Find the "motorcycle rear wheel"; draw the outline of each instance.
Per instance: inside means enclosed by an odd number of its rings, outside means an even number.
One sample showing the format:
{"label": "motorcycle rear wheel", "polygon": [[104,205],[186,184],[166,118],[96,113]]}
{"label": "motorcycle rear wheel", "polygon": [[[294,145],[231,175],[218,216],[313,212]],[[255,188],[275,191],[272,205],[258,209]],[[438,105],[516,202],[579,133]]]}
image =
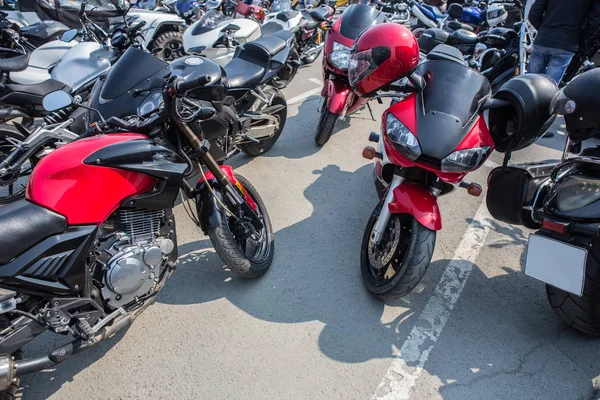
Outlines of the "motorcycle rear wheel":
{"label": "motorcycle rear wheel", "polygon": [[572,328],[586,334],[594,336],[600,336],[600,251],[597,246],[592,246],[588,253],[588,257],[583,295],[580,297],[549,285],[546,285],[546,291],[549,302],[554,312],[561,320]]}
{"label": "motorcycle rear wheel", "polygon": [[[383,202],[380,202],[372,213],[366,227],[361,248],[361,269],[363,282],[367,289],[378,298],[385,299],[392,299],[402,297],[411,292],[422,279],[430,263],[435,246],[436,232],[423,226],[412,216],[408,214],[393,214],[389,222],[387,230],[378,246],[371,243],[371,235],[376,222],[380,214]],[[382,264],[378,266],[373,264],[372,259],[383,254],[384,258],[378,257],[376,261]]]}
{"label": "motorcycle rear wheel", "polygon": [[[282,93],[278,90],[274,88],[269,88],[264,91],[267,96],[270,97],[274,90],[275,94],[271,103],[271,106],[282,105],[286,107],[274,114],[279,118],[279,128],[272,136],[257,143],[252,142],[243,144],[239,146],[244,153],[252,157],[260,155],[268,151],[276,142],[281,135],[284,129],[287,117],[287,103]],[[263,103],[257,107],[255,111],[259,111],[269,106]]]}
{"label": "motorcycle rear wheel", "polygon": [[292,49],[289,59],[278,74],[274,76],[271,83],[278,89],[282,89],[288,86],[298,72],[300,59],[298,53],[295,49]]}
{"label": "motorcycle rear wheel", "polygon": [[236,178],[240,182],[257,205],[257,212],[261,218],[264,226],[260,233],[260,240],[250,243],[252,245],[257,244],[257,249],[248,246],[250,241],[237,238],[232,231],[232,223],[234,223],[234,217],[227,215],[223,215],[222,224],[207,233],[219,257],[235,272],[241,277],[251,279],[260,277],[265,274],[272,262],[274,254],[273,230],[269,216],[265,205],[257,191],[245,177],[236,174]]}
{"label": "motorcycle rear wheel", "polygon": [[330,112],[325,106],[320,117],[319,121],[315,135],[315,140],[318,145],[322,146],[326,144],[329,140],[333,132],[338,119],[339,115]]}

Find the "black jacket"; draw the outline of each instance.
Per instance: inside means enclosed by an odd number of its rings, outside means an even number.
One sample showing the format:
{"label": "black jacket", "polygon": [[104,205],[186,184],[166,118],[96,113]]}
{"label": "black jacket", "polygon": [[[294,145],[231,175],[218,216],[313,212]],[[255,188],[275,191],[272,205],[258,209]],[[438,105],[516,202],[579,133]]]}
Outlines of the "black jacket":
{"label": "black jacket", "polygon": [[529,20],[538,31],[535,44],[543,46],[575,52],[579,46],[581,33],[589,10],[595,0],[535,0],[529,14]]}

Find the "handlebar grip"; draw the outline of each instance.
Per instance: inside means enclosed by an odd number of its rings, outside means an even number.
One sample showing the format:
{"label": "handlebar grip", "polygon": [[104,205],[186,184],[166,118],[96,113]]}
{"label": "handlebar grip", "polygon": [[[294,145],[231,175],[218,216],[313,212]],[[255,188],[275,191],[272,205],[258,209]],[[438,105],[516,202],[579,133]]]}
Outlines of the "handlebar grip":
{"label": "handlebar grip", "polygon": [[184,78],[176,80],[174,84],[175,91],[179,94],[183,94],[189,91],[198,87],[203,86],[212,81],[211,76],[205,75],[193,80],[188,81]]}

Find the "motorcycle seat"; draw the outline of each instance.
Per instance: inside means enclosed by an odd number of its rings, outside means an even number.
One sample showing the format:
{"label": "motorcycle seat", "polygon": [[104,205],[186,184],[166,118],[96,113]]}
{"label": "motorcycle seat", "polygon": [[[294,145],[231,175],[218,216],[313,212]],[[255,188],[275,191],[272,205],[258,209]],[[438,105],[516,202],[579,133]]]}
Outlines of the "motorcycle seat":
{"label": "motorcycle seat", "polygon": [[261,26],[261,36],[267,36],[279,31],[283,30],[283,27],[279,24],[275,22],[271,21],[268,22]]}
{"label": "motorcycle seat", "polygon": [[41,105],[44,97],[47,94],[57,90],[65,90],[69,91],[70,89],[66,84],[52,79],[50,79],[40,83],[28,85],[22,84],[4,84],[5,90],[0,100],[2,103],[14,105],[22,105],[26,104]]}
{"label": "motorcycle seat", "polygon": [[252,88],[256,86],[260,83],[266,72],[265,67],[241,58],[234,58],[223,68],[225,72],[225,87],[230,89],[245,88]]}
{"label": "motorcycle seat", "polygon": [[310,31],[318,27],[320,22],[315,20],[310,20],[309,22],[308,20],[305,26],[305,29]]}
{"label": "motorcycle seat", "polygon": [[433,61],[451,61],[459,63],[465,65],[465,62],[462,53],[457,49],[453,47],[443,44],[437,46],[427,54],[426,59]]}
{"label": "motorcycle seat", "polygon": [[297,11],[290,10],[290,11],[279,12],[276,16],[275,18],[283,22],[286,22],[295,17],[300,13]]}
{"label": "motorcycle seat", "polygon": [[290,31],[281,31],[268,36],[264,36],[254,41],[247,43],[243,45],[243,51],[247,51],[258,57],[265,58],[269,58],[273,56],[282,50],[286,47],[287,42],[284,38],[280,37],[280,33],[288,32],[289,34],[293,36]]}
{"label": "motorcycle seat", "polygon": [[455,30],[463,29],[472,32],[474,32],[474,28],[468,24],[462,23],[459,21],[454,20],[447,23],[448,28]]}
{"label": "motorcycle seat", "polygon": [[59,234],[65,232],[67,228],[67,222],[65,217],[47,209],[25,200],[20,200],[0,208],[0,265],[6,264],[23,253],[28,249],[48,238],[53,235]]}
{"label": "motorcycle seat", "polygon": [[30,60],[31,53],[15,57],[3,59],[0,59],[0,71],[5,72],[13,72],[22,71],[26,69],[29,63],[29,58]]}
{"label": "motorcycle seat", "polygon": [[478,36],[471,32],[463,29],[459,29],[451,33],[448,40],[448,44],[476,44],[478,41]]}
{"label": "motorcycle seat", "polygon": [[331,9],[327,7],[317,7],[308,12],[310,13],[309,14],[312,19],[318,22],[322,22],[326,20],[330,17],[331,13]]}

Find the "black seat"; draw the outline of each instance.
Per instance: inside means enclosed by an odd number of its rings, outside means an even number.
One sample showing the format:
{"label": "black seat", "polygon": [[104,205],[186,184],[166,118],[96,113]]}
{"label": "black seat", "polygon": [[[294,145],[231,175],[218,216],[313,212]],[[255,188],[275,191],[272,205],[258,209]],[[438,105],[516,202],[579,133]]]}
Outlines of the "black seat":
{"label": "black seat", "polygon": [[457,49],[453,47],[443,44],[437,46],[427,54],[427,60],[450,61],[457,62],[461,64],[465,65],[464,59],[462,53]]}
{"label": "black seat", "polygon": [[275,22],[271,21],[268,22],[261,26],[261,36],[267,36],[279,31],[283,30],[283,27],[279,24]]}
{"label": "black seat", "polygon": [[272,34],[274,35],[265,36],[258,39],[254,41],[244,44],[243,49],[244,51],[248,51],[258,57],[269,58],[273,56],[283,49],[284,49],[287,43],[284,39],[280,38],[277,34]]}
{"label": "black seat", "polygon": [[454,45],[462,44],[466,44],[470,45],[478,43],[478,36],[471,32],[463,29],[459,29],[451,33],[448,40],[448,44],[456,44]]}
{"label": "black seat", "polygon": [[47,94],[57,90],[71,90],[68,86],[61,82],[51,79],[50,79],[40,83],[31,85],[17,84],[8,84],[4,85],[5,89],[1,101],[6,104],[18,105],[29,104],[41,105],[44,97]]}
{"label": "black seat", "polygon": [[277,19],[283,22],[286,22],[295,17],[300,13],[298,11],[290,10],[291,11],[280,12],[276,15],[276,19]]}
{"label": "black seat", "polygon": [[226,75],[225,86],[230,89],[237,88],[250,88],[254,87],[260,83],[266,72],[264,67],[240,58],[234,58],[224,67],[225,75]]}
{"label": "black seat", "polygon": [[459,21],[454,20],[447,23],[448,28],[455,30],[463,29],[472,32],[474,32],[474,28],[471,26],[467,24],[462,23]]}
{"label": "black seat", "polygon": [[308,22],[307,20],[306,27],[304,27],[308,30],[312,30],[318,27],[318,26],[320,22],[315,20],[309,20]]}
{"label": "black seat", "polygon": [[316,21],[321,22],[325,21],[330,15],[331,13],[330,8],[322,6],[315,8],[310,11],[309,14],[312,19]]}
{"label": "black seat", "polygon": [[28,65],[31,53],[15,57],[3,59],[0,59],[0,71],[7,72],[14,72],[21,71],[26,69]]}
{"label": "black seat", "polygon": [[67,225],[65,217],[25,200],[21,200],[0,208],[0,265],[6,264],[23,253],[28,249],[51,236],[65,232]]}

